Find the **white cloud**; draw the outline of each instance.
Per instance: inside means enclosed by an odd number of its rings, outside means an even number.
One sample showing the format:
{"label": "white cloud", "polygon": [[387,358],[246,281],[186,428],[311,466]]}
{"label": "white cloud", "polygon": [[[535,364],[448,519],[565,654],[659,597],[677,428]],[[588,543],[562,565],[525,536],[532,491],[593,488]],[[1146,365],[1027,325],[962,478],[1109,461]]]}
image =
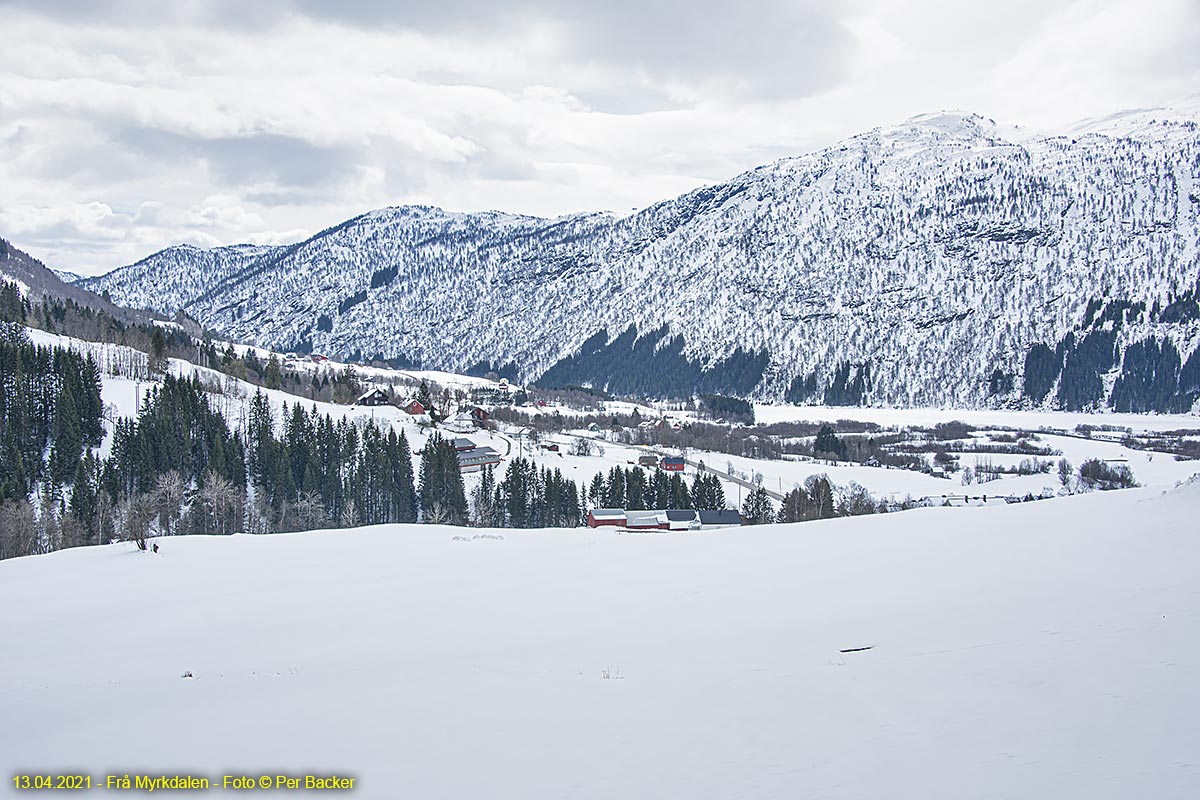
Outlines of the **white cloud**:
{"label": "white cloud", "polygon": [[928,110],[963,108],[1037,127],[1110,112],[1121,106],[1161,104],[1200,82],[1200,20],[1191,0],[1014,1],[985,7],[951,0],[873,0],[722,3],[467,3],[450,12],[430,4],[265,2],[140,4],[113,2],[44,5],[11,1],[0,9],[0,208],[0,233],[62,268],[94,272],[124,264],[177,241],[285,241],[382,205],[423,202],[460,210],[501,209],[542,215],[641,206],[785,155],[796,154]]}

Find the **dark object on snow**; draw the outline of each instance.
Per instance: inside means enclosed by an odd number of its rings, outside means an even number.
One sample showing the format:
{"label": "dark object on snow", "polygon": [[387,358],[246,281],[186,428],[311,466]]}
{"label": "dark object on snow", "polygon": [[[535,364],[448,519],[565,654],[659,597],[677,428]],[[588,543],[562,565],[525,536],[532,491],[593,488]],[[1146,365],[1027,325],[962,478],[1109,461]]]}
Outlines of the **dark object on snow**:
{"label": "dark object on snow", "polygon": [[157,543],[153,543],[152,548],[154,553],[158,553],[159,549],[159,547]]}
{"label": "dark object on snow", "polygon": [[838,652],[845,653],[859,652],[868,650],[873,649],[873,646],[863,646],[854,648],[842,649]]}

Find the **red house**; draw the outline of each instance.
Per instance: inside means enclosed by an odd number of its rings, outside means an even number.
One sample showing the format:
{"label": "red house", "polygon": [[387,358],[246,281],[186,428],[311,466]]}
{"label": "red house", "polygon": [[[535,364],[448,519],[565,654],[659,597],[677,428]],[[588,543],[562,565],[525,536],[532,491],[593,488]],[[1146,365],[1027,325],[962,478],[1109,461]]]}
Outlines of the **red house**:
{"label": "red house", "polygon": [[626,512],[621,509],[592,509],[588,511],[587,525],[594,528],[604,526],[625,527],[626,523]]}
{"label": "red house", "polygon": [[422,403],[415,399],[411,399],[402,407],[404,411],[413,416],[425,414],[426,410]]}
{"label": "red house", "polygon": [[668,471],[684,471],[684,459],[681,457],[664,457],[661,461],[661,469]]}

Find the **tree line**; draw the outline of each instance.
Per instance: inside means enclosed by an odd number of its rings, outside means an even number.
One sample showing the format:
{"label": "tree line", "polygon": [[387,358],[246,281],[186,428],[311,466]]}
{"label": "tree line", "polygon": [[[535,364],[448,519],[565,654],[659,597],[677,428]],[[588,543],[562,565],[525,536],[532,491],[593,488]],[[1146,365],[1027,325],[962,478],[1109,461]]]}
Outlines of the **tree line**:
{"label": "tree line", "polygon": [[99,369],[93,359],[62,348],[33,345],[21,326],[0,322],[0,420],[3,424],[0,434],[0,501],[26,497],[37,484],[47,484],[53,493],[72,480],[80,465],[83,448],[99,445],[103,435]]}

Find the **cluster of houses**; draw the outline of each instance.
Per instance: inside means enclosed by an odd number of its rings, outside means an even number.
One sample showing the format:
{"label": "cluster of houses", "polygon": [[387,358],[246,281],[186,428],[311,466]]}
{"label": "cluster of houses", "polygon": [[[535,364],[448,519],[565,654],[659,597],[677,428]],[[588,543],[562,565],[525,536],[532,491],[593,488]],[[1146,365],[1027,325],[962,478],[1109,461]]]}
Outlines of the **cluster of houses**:
{"label": "cluster of houses", "polygon": [[744,519],[736,509],[706,510],[676,509],[656,510],[591,509],[587,517],[587,525],[594,528],[603,527],[613,527],[629,530],[702,530],[740,526],[744,524]]}
{"label": "cluster of houses", "polygon": [[[440,422],[442,428],[457,433],[468,433],[485,426],[489,418],[489,411],[479,406],[474,406],[470,410],[461,412]],[[432,424],[431,408],[427,408],[419,399],[411,398],[400,403],[399,408],[412,417],[415,423],[427,425]],[[355,405],[364,406],[386,406],[391,404],[391,399],[388,393],[377,387],[364,393],[355,401]]]}
{"label": "cluster of houses", "polygon": [[684,457],[679,456],[665,456],[660,458],[659,456],[650,454],[639,457],[638,462],[639,466],[650,468],[658,467],[665,471],[670,471],[683,472],[685,465]]}

